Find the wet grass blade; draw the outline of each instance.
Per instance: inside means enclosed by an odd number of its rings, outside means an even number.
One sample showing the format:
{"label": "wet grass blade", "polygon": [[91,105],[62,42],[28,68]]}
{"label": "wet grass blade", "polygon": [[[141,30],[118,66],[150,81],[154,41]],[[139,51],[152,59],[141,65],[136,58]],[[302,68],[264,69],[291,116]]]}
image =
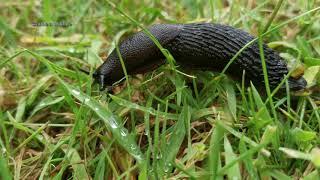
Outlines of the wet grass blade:
{"label": "wet grass blade", "polygon": [[116,139],[119,144],[140,163],[144,162],[144,158],[142,153],[140,149],[131,135],[128,134],[128,130],[122,126],[119,120],[119,117],[113,114],[108,108],[103,106],[97,101],[83,92],[68,84],[64,81],[61,78],[57,77],[60,82],[69,92],[69,93],[81,102],[82,102],[95,112],[105,123],[106,124],[108,129],[112,132],[113,135]]}
{"label": "wet grass blade", "polygon": [[177,154],[184,139],[186,134],[186,125],[184,124],[190,120],[191,116],[189,112],[189,110],[187,106],[184,106],[182,111],[180,114],[179,119],[175,125],[174,125],[170,138],[169,143],[166,147],[166,148],[164,152],[165,158],[164,167],[163,167],[165,172],[168,172],[172,167],[172,163],[175,159]]}
{"label": "wet grass blade", "polygon": [[[133,103],[131,102],[116,96],[112,95],[109,96],[117,103],[122,106],[134,109],[141,110],[141,111],[149,113],[153,115],[157,115],[157,110],[156,110],[151,107],[147,107],[141,106],[135,103]],[[177,120],[178,119],[178,115],[169,113],[159,112],[159,116],[161,117],[165,117],[171,119]]]}
{"label": "wet grass blade", "polygon": [[[108,108],[103,106],[97,101],[93,98],[69,84],[64,81],[58,76],[56,77],[69,93],[81,102],[88,106],[91,109],[104,121],[108,128],[112,133],[115,137],[119,145],[120,145],[130,154],[136,159],[138,163],[142,163],[144,160],[143,154],[132,136],[128,134],[128,130],[122,126],[120,122],[119,117],[113,114]],[[58,74],[68,75],[70,77],[77,77],[77,75],[72,71],[61,68],[44,58],[31,51],[27,51],[34,56],[48,67],[53,73]]]}

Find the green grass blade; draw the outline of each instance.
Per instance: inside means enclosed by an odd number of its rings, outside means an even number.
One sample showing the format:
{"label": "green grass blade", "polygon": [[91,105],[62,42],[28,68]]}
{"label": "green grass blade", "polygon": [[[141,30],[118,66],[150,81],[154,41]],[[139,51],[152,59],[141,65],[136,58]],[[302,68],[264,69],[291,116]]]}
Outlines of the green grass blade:
{"label": "green grass blade", "polygon": [[216,124],[215,128],[211,136],[210,144],[209,159],[209,172],[212,173],[210,179],[213,179],[222,178],[222,177],[218,175],[219,168],[221,165],[221,160],[220,156],[221,150],[221,145],[224,135],[224,129],[218,124]]}
{"label": "green grass blade", "polygon": [[[235,160],[237,156],[233,151],[232,146],[230,143],[230,142],[226,136],[224,138],[224,144],[225,156],[226,164],[228,164]],[[227,175],[228,179],[241,179],[241,175],[239,166],[240,162],[236,163],[231,167],[227,170]]]}
{"label": "green grass blade", "polygon": [[112,133],[115,137],[118,143],[141,164],[144,160],[144,158],[142,153],[140,149],[137,145],[133,138],[133,137],[128,134],[128,130],[121,125],[118,117],[111,112],[108,108],[103,106],[97,101],[91,97],[79,90],[68,84],[60,78],[57,77],[60,82],[69,92],[69,93],[81,102],[82,102],[95,112],[105,123],[107,127]]}
{"label": "green grass blade", "polygon": [[8,166],[7,161],[3,156],[0,156],[0,167],[1,171],[0,175],[0,179],[6,180],[10,180],[13,179],[13,178],[10,171]]}
{"label": "green grass blade", "polygon": [[80,158],[79,153],[75,150],[77,149],[71,148],[66,155],[68,159],[69,160],[73,170],[73,177],[80,180],[81,179],[86,180],[84,179],[89,179],[89,176],[87,172],[84,164],[80,162],[83,160]]}
{"label": "green grass blade", "polygon": [[188,122],[190,120],[191,116],[189,112],[189,107],[185,106],[184,106],[181,112],[178,120],[174,126],[172,131],[171,134],[170,139],[167,144],[164,151],[164,160],[163,169],[166,173],[170,171],[172,167],[172,163],[173,163],[176,157],[182,143],[185,137],[186,133],[186,122]]}

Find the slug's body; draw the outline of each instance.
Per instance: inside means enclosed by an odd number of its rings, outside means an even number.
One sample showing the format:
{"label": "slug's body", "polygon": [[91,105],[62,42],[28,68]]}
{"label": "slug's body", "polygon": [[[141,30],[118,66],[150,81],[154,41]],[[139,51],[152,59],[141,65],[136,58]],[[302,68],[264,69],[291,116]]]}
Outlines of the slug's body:
{"label": "slug's body", "polygon": [[[229,26],[209,23],[200,23],[196,24],[180,24],[176,25],[166,24],[160,24],[150,27],[149,30],[157,39],[163,47],[170,51],[177,63],[183,66],[200,69],[208,70],[221,71],[238,51],[249,42],[255,38],[248,33],[243,31]],[[143,32],[138,32],[121,43],[119,47],[120,52],[129,75],[153,70],[160,65],[165,63],[164,56],[152,40]],[[246,79],[251,81],[256,85],[264,85],[264,78],[260,56],[258,43],[255,42],[241,53],[228,69],[227,73],[240,78],[245,70],[246,75]],[[100,85],[103,88],[111,85],[125,76],[116,50],[114,50],[107,59],[96,71],[93,75],[95,79]],[[264,54],[266,61],[270,86],[273,88],[277,86],[288,72],[287,66],[280,56],[276,52],[264,45],[263,46]],[[289,78],[289,85],[292,90],[300,90],[306,87],[306,82],[302,77],[298,79]]]}

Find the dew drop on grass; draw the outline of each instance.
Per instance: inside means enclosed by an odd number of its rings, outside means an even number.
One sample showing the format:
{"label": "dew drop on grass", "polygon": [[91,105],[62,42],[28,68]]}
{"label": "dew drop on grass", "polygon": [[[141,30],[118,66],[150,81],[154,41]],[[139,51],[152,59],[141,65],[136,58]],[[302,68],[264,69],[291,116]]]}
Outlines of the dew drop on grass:
{"label": "dew drop on grass", "polygon": [[111,118],[110,116],[109,123],[111,127],[111,128],[115,129],[119,127],[117,123],[117,122],[113,116]]}
{"label": "dew drop on grass", "polygon": [[132,150],[136,150],[137,148],[135,145],[131,144],[130,147]]}
{"label": "dew drop on grass", "polygon": [[75,51],[75,49],[73,48],[69,48],[69,52],[72,53],[76,52]]}
{"label": "dew drop on grass", "polygon": [[145,130],[144,132],[144,136],[145,134],[146,136],[149,134],[148,130]]}
{"label": "dew drop on grass", "polygon": [[41,103],[37,106],[43,107],[41,106],[46,106],[46,104],[42,102],[43,103]]}
{"label": "dew drop on grass", "polygon": [[149,171],[150,174],[152,174],[154,170],[152,169],[154,168],[150,168]]}
{"label": "dew drop on grass", "polygon": [[170,163],[166,163],[164,167],[164,172],[167,173],[168,173],[170,169],[172,166],[172,164]]}
{"label": "dew drop on grass", "polygon": [[167,173],[169,171],[169,167],[165,166],[164,168],[164,172]]}
{"label": "dew drop on grass", "polygon": [[141,154],[139,154],[134,157],[138,160],[142,160],[143,159]]}
{"label": "dew drop on grass", "polygon": [[162,158],[162,154],[160,153],[158,153],[156,158],[158,159],[158,160]]}
{"label": "dew drop on grass", "polygon": [[122,129],[121,128],[120,134],[123,136],[127,136],[127,133]]}
{"label": "dew drop on grass", "polygon": [[87,103],[91,100],[89,98],[85,98],[84,102]]}
{"label": "dew drop on grass", "polygon": [[80,92],[76,90],[72,90],[73,93],[77,95],[80,95]]}

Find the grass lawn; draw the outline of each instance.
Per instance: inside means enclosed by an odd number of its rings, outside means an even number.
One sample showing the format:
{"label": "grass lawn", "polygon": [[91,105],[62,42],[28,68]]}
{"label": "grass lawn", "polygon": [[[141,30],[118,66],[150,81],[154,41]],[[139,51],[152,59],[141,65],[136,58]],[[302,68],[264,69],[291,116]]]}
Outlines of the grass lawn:
{"label": "grass lawn", "polygon": [[[320,0],[314,0],[161,0],[110,0],[102,1],[42,0],[16,0],[10,1],[0,0],[0,179],[166,179],[308,179],[312,180],[320,177],[320,112],[319,108],[320,100]],[[282,93],[261,89],[257,87],[244,85],[241,81],[234,81],[224,74],[218,72],[198,71],[190,72],[168,63],[152,72],[126,77],[126,81],[116,86],[112,94],[101,92],[91,77],[80,70],[87,70],[92,74],[119,42],[129,35],[155,23],[190,23],[193,22],[211,22],[231,25],[249,32],[257,37],[263,32],[262,40],[278,52],[286,60],[293,75],[303,73],[309,88],[298,94],[287,91]]]}

